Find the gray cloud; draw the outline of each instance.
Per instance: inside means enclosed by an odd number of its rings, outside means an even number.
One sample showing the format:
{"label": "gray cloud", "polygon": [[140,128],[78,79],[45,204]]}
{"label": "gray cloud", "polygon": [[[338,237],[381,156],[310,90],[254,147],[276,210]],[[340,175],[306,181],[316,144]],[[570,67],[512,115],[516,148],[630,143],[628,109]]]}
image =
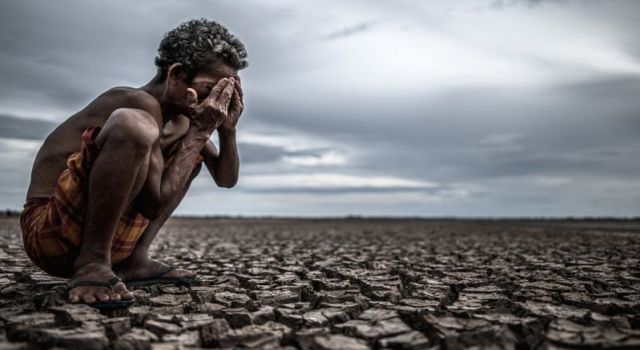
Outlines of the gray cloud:
{"label": "gray cloud", "polygon": [[288,194],[303,194],[326,195],[333,196],[342,194],[359,193],[376,193],[381,194],[390,193],[392,194],[401,191],[416,191],[413,188],[399,187],[382,188],[366,187],[335,187],[317,188],[295,187],[289,187],[285,188],[277,187],[272,188],[250,189],[242,189],[243,191],[251,193],[265,193]]}
{"label": "gray cloud", "polygon": [[[536,89],[517,91],[465,91],[464,95],[454,94],[427,102],[425,106],[398,110],[390,119],[387,112],[368,109],[365,117],[358,112],[359,106],[341,106],[342,114],[332,110],[303,111],[294,107],[288,114],[264,109],[260,119],[294,128],[295,132],[312,132],[318,135],[328,135],[346,149],[366,150],[353,160],[351,166],[371,172],[448,183],[472,184],[480,189],[463,202],[455,201],[455,206],[437,206],[464,215],[514,215],[525,212],[532,215],[548,215],[557,208],[578,215],[594,215],[609,210],[617,215],[629,215],[638,207],[639,195],[623,191],[624,185],[634,182],[640,172],[640,142],[637,138],[640,106],[635,79],[630,77],[604,77],[578,83],[554,86],[544,90]],[[501,144],[481,144],[482,139],[494,134],[514,134],[522,136]],[[512,203],[496,214],[490,208],[493,203]]]}
{"label": "gray cloud", "polygon": [[576,2],[599,1],[597,0],[495,0],[490,3],[489,7],[493,9],[504,9],[502,8],[518,5],[524,5],[532,8],[538,6],[552,4],[564,4],[572,2]]}
{"label": "gray cloud", "polygon": [[377,23],[373,21],[366,21],[368,22],[363,22],[349,27],[338,30],[328,34],[324,38],[329,40],[341,38],[346,37],[362,32],[369,30]]}
{"label": "gray cloud", "polygon": [[337,149],[329,148],[313,148],[298,150],[288,150],[282,147],[272,146],[262,144],[258,144],[249,142],[239,141],[238,144],[239,153],[243,162],[252,163],[270,163],[279,161],[286,157],[304,157],[321,158],[324,153],[335,151]]}
{"label": "gray cloud", "polygon": [[277,161],[288,153],[283,148],[270,146],[260,145],[248,143],[239,143],[239,153],[241,157],[242,162],[257,163],[269,163]]}
{"label": "gray cloud", "polygon": [[[474,7],[478,2],[435,2],[429,6],[405,0],[401,6],[357,1],[330,4],[341,11],[322,11],[314,5],[248,2],[141,2],[125,6],[121,3],[27,1],[0,4],[0,114],[0,138],[40,140],[58,124],[106,89],[119,85],[141,86],[154,74],[153,57],[162,34],[182,21],[194,17],[213,17],[229,27],[247,45],[251,67],[243,72],[247,109],[240,122],[239,143],[243,175],[327,172],[364,174],[438,183],[433,189],[347,187],[333,186],[321,190],[298,187],[249,188],[242,185],[232,191],[213,189],[204,171],[181,210],[200,210],[194,202],[219,195],[226,201],[242,198],[232,207],[210,206],[212,211],[236,210],[254,213],[271,209],[285,213],[348,211],[468,215],[548,215],[553,214],[626,215],[640,210],[640,195],[634,182],[640,172],[640,77],[638,70],[637,18],[638,2],[556,1],[488,1],[484,3],[505,11],[490,11],[492,22],[513,14],[536,20],[557,9],[592,27],[591,38],[602,38],[603,45],[592,47],[597,54],[580,60],[556,59],[552,52],[523,52],[502,42],[504,33],[494,33],[494,41],[485,46],[465,36],[450,18]],[[495,81],[491,80],[492,68],[474,61],[474,57],[448,57],[468,73],[488,71],[486,84],[439,85],[440,52],[455,44],[501,63],[515,65],[515,72],[529,69],[543,72],[554,79],[537,83],[509,84],[514,78],[498,69]],[[13,185],[0,188],[5,205],[18,207],[28,168],[35,151],[12,151],[13,143],[4,143],[0,153],[0,161],[9,164],[4,181]],[[387,45],[405,37],[390,34],[394,28],[420,28],[415,45],[435,36],[437,45],[418,59],[419,51],[396,51],[390,60],[367,65],[380,52],[367,46],[378,34]],[[518,28],[524,42],[554,44],[562,54],[573,50],[572,42],[538,35],[534,20],[532,27]],[[310,141],[294,147],[243,140],[243,132],[266,135],[275,130],[280,137]],[[346,162],[312,165],[286,163],[287,157],[321,158],[332,151],[344,156]],[[558,31],[568,30],[569,23],[549,22]],[[420,68],[426,71],[423,81],[406,79],[419,75]],[[608,53],[595,69],[588,65]],[[514,5],[525,7],[527,11],[507,11]],[[469,190],[463,197],[450,194],[461,189]],[[259,204],[262,198],[272,201],[272,206]],[[423,67],[408,64],[423,60]],[[467,51],[452,51],[463,56]]]}
{"label": "gray cloud", "polygon": [[49,122],[44,120],[23,118],[16,117],[0,114],[0,124],[2,127],[0,130],[0,138],[12,138],[34,140],[41,140],[56,127],[56,123]]}

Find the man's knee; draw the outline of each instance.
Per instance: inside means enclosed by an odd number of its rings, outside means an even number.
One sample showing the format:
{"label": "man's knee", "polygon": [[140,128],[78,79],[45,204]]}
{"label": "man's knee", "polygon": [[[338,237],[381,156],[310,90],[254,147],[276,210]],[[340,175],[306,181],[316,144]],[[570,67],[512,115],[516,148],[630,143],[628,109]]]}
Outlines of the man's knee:
{"label": "man's knee", "polygon": [[137,110],[121,108],[114,111],[111,115],[98,137],[104,137],[104,140],[96,140],[99,146],[103,143],[107,141],[118,147],[128,150],[134,155],[147,154],[158,139],[160,135],[159,127],[153,117],[147,113]]}

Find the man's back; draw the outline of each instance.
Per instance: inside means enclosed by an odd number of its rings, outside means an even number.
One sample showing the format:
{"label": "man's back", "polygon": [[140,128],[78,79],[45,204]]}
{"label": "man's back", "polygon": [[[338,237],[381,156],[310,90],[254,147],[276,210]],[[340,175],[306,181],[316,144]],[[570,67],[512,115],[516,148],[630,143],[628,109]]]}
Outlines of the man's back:
{"label": "man's back", "polygon": [[31,182],[27,194],[27,199],[36,198],[45,198],[51,195],[59,176],[66,167],[66,162],[69,155],[80,150],[81,142],[81,135],[88,127],[102,127],[115,109],[122,108],[133,108],[142,109],[155,116],[160,128],[163,120],[159,114],[160,107],[156,99],[147,93],[134,88],[124,87],[117,87],[109,90],[99,96],[86,107],[63,122],[47,137],[37,155],[32,169]]}

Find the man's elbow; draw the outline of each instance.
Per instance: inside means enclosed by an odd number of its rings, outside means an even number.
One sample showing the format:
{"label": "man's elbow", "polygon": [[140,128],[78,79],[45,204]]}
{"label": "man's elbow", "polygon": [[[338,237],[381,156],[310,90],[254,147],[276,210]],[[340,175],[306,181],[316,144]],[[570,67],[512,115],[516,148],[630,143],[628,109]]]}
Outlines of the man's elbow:
{"label": "man's elbow", "polygon": [[162,212],[160,208],[152,207],[145,207],[140,209],[140,214],[141,214],[146,218],[152,221],[157,219],[161,216]]}
{"label": "man's elbow", "polygon": [[236,178],[234,179],[215,179],[215,182],[218,187],[225,188],[231,188],[235,186],[237,182],[238,179]]}
{"label": "man's elbow", "polygon": [[223,182],[221,183],[217,183],[217,186],[223,188],[233,188],[236,184],[236,182]]}

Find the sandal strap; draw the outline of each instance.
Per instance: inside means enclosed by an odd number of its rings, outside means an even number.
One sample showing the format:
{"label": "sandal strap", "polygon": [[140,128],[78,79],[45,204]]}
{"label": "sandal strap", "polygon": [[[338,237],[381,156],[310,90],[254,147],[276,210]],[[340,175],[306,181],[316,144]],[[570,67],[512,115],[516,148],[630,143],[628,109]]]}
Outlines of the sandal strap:
{"label": "sandal strap", "polygon": [[106,287],[113,291],[116,284],[123,281],[118,277],[116,276],[107,281],[87,280],[78,280],[68,283],[68,289],[72,289],[79,286],[97,286]]}
{"label": "sandal strap", "polygon": [[99,286],[108,288],[112,290],[113,290],[113,284],[111,284],[111,279],[109,282],[90,280],[77,280],[72,282],[71,281],[68,285],[68,289],[72,289],[79,286]]}
{"label": "sandal strap", "polygon": [[118,283],[122,282],[122,281],[119,277],[115,276],[107,282],[109,285],[113,287],[114,286]]}

